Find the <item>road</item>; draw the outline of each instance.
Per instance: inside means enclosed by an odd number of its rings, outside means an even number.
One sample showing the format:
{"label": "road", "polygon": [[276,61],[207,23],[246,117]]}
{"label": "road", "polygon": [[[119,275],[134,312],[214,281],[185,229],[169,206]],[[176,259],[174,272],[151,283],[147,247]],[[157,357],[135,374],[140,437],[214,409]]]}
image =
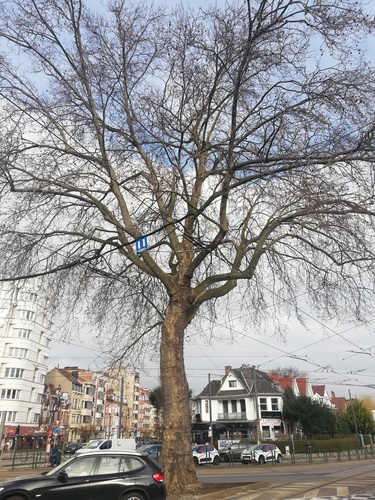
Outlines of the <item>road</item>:
{"label": "road", "polygon": [[249,467],[218,467],[202,468],[198,470],[199,480],[203,482],[250,482],[265,481],[272,485],[264,490],[236,497],[239,500],[281,500],[314,498],[339,499],[375,499],[375,461],[371,460],[366,461],[346,462],[323,464],[289,465],[275,465],[267,464],[263,466]]}

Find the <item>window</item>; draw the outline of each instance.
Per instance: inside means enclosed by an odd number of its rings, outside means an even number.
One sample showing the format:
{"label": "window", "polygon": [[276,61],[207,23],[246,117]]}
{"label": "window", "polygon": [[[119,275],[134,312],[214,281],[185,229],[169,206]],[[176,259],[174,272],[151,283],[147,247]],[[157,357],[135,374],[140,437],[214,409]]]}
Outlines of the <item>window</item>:
{"label": "window", "polygon": [[25,329],[18,329],[17,333],[17,337],[22,338],[30,338],[31,330]]}
{"label": "window", "polygon": [[42,384],[46,383],[45,382],[45,375],[41,374],[40,373],[37,381]]}
{"label": "window", "polygon": [[278,403],[278,399],[276,398],[271,398],[271,403],[273,412],[274,411],[278,411],[279,409]]}
{"label": "window", "polygon": [[20,310],[18,311],[19,315],[20,320],[21,319],[30,320],[30,321],[34,319],[35,316],[35,312],[28,310]]}
{"label": "window", "polygon": [[35,413],[33,419],[33,423],[39,423],[40,419],[40,415],[39,413]]}
{"label": "window", "polygon": [[237,387],[237,380],[230,380],[229,383],[229,387]]}
{"label": "window", "polygon": [[39,393],[37,394],[37,398],[36,402],[38,403],[42,403],[43,399],[43,394]]}
{"label": "window", "polygon": [[[107,456],[105,457],[101,457],[100,463],[98,469],[98,474],[112,474],[119,473],[120,471],[120,465],[122,458],[121,456]],[[121,472],[125,472],[125,470],[121,470]]]}
{"label": "window", "polygon": [[23,348],[13,347],[12,346],[9,350],[9,355],[13,357],[15,357],[26,358],[28,350]]}
{"label": "window", "polygon": [[205,400],[205,413],[208,413],[209,411],[209,401],[207,400]]}
{"label": "window", "polygon": [[2,389],[0,394],[0,398],[3,399],[20,399],[20,390],[12,389]]}
{"label": "window", "polygon": [[24,370],[20,368],[6,368],[5,373],[5,377],[8,378],[23,378],[23,376]]}
{"label": "window", "polygon": [[93,467],[96,457],[85,456],[80,459],[75,461],[70,465],[65,468],[65,472],[69,477],[73,477],[84,476],[89,475]]}
{"label": "window", "polygon": [[48,347],[51,341],[51,339],[49,338],[45,338],[45,346]]}
{"label": "window", "polygon": [[260,403],[260,409],[263,411],[267,411],[267,399],[265,398],[261,398],[259,399]]}
{"label": "window", "polygon": [[6,413],[6,417],[5,420],[9,422],[16,422],[17,412],[13,411],[9,411]]}

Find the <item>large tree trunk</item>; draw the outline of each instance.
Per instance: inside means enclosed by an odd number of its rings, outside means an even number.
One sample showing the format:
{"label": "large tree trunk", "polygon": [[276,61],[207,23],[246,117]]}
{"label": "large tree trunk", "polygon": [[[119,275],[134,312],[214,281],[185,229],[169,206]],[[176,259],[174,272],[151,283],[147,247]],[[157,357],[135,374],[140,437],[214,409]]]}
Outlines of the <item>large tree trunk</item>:
{"label": "large tree trunk", "polygon": [[164,467],[168,498],[181,498],[181,494],[195,491],[199,488],[192,456],[192,436],[191,431],[192,419],[189,402],[190,393],[186,376],[184,362],[184,330],[185,332],[188,302],[185,294],[179,292],[179,298],[171,299],[166,311],[165,319],[162,330],[161,348],[161,378],[164,404],[163,413],[163,433],[162,462]]}

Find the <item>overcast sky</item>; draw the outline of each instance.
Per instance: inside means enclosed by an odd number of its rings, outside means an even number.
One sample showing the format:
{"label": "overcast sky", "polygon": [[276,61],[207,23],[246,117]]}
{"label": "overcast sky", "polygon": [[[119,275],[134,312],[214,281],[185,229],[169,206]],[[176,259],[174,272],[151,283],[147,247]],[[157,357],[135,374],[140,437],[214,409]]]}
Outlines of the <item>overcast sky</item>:
{"label": "overcast sky", "polygon": [[[289,333],[283,338],[278,337],[271,326],[265,332],[247,331],[246,314],[242,314],[234,324],[221,319],[214,327],[215,336],[223,339],[213,341],[211,346],[201,338],[186,346],[186,367],[189,383],[194,394],[198,394],[208,382],[208,373],[213,379],[222,376],[226,365],[237,368],[244,364],[254,365],[265,372],[278,367],[293,366],[305,372],[312,383],[325,385],[329,391],[335,391],[336,395],[349,397],[349,390],[352,397],[366,395],[375,398],[375,318],[367,318],[367,324],[357,325],[353,323],[342,324],[321,322],[303,303],[299,309],[306,322],[306,327],[293,320],[285,320]],[[81,341],[75,341],[71,344],[52,341],[51,355],[48,367],[74,365],[93,369],[100,368],[101,349],[85,336]],[[147,370],[140,368],[141,386],[152,389],[159,384],[159,369],[156,361],[147,361]],[[208,1],[190,0],[192,6],[206,6]],[[173,6],[179,3],[175,1],[158,2]],[[372,40],[369,48],[375,55],[375,45]],[[375,0],[367,4],[375,12]],[[218,4],[223,5],[225,1],[219,0]]]}
{"label": "overcast sky", "polygon": [[[237,368],[244,364],[253,365],[266,372],[279,367],[295,367],[306,373],[312,383],[326,385],[328,391],[335,391],[336,395],[349,397],[349,390],[352,397],[366,395],[375,398],[375,337],[374,332],[375,318],[369,318],[366,325],[323,323],[307,310],[300,308],[300,312],[305,318],[305,327],[296,320],[284,318],[288,333],[283,339],[270,327],[264,331],[248,330],[247,314],[242,314],[237,321],[230,322],[224,319],[216,322],[213,330],[215,338],[209,344],[207,332],[203,331],[186,346],[186,368],[190,386],[196,396],[207,383],[209,373],[212,379],[219,378],[224,374],[224,367],[228,365]],[[49,367],[75,365],[85,368],[96,369],[103,368],[101,350],[94,342],[91,334],[71,343],[52,342],[51,354]],[[157,362],[146,359],[145,368],[140,368],[141,386],[152,389],[159,384],[159,370]]]}

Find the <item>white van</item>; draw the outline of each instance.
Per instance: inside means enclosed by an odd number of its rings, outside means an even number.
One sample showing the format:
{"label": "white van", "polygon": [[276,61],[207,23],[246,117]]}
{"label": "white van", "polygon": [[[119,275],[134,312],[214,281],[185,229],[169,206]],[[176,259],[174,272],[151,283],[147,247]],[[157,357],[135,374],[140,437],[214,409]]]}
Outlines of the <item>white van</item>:
{"label": "white van", "polygon": [[83,448],[81,448],[76,451],[76,455],[80,455],[96,451],[105,451],[110,449],[116,451],[136,451],[136,443],[135,438],[122,439],[118,439],[108,439],[110,440],[102,439],[98,439],[90,440],[88,444]]}

